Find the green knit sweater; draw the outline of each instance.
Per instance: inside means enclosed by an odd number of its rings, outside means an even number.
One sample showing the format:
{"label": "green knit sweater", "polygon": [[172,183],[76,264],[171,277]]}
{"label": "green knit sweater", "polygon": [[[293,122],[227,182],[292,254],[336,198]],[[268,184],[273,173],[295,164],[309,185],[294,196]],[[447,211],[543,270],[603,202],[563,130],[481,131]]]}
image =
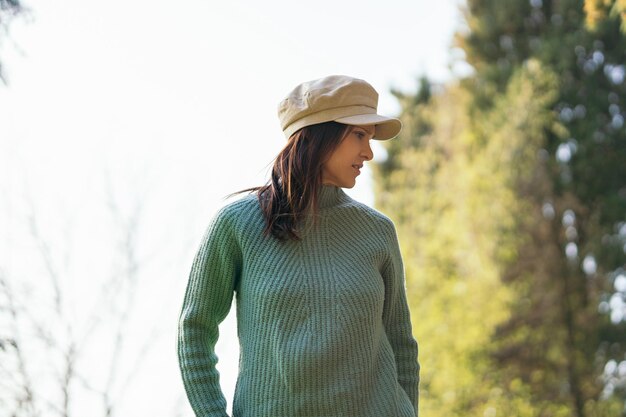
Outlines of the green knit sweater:
{"label": "green knit sweater", "polygon": [[233,405],[233,417],[417,417],[419,372],[416,341],[413,337],[405,292],[403,267],[395,229],[392,221],[375,210],[352,199],[339,187],[323,185],[320,196],[320,207],[315,228],[309,216],[302,233],[302,240],[282,242],[263,235],[264,221],[256,195],[249,195],[221,209],[208,227],[193,263],[179,321],[178,355],[184,386],[193,409],[198,417],[226,417],[226,402],[220,387],[214,349],[218,336],[218,325],[229,312],[233,295],[236,295],[238,336],[240,345],[240,359]]}

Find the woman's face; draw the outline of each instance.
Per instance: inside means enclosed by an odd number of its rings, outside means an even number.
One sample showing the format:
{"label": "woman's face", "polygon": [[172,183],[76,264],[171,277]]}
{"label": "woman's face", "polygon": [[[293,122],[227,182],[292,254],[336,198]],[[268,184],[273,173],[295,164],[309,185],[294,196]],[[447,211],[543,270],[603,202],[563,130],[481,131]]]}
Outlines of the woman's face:
{"label": "woman's face", "polygon": [[338,146],[331,154],[329,158],[322,166],[322,184],[333,185],[344,188],[353,188],[365,160],[366,161],[373,159],[373,153],[369,143],[375,132],[375,126],[371,125],[367,126],[352,126],[351,129]]}

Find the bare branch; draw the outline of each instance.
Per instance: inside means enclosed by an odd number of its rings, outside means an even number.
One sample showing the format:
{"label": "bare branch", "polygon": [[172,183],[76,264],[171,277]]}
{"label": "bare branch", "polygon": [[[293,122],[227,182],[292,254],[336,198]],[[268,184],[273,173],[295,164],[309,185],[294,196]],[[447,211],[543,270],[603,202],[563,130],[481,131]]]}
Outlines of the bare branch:
{"label": "bare branch", "polygon": [[31,209],[27,215],[27,222],[33,239],[36,243],[43,261],[54,291],[54,304],[57,314],[61,317],[63,316],[63,312],[62,308],[63,304],[61,287],[59,274],[54,265],[52,254],[49,246],[41,234],[39,226],[35,215],[34,204],[28,193],[26,196]]}
{"label": "bare branch", "polygon": [[[101,400],[101,413],[109,417],[119,414],[120,405],[128,389],[139,374],[148,352],[154,345],[154,339],[159,337],[158,321],[141,345],[132,366],[121,368],[129,353],[131,319],[137,308],[142,267],[147,261],[139,256],[140,225],[146,199],[140,196],[128,214],[109,183],[106,202],[116,232],[115,253],[118,262],[109,275],[105,277],[95,301],[83,317],[79,327],[72,318],[71,297],[69,290],[71,263],[75,255],[68,244],[62,248],[45,236],[50,234],[40,216],[28,183],[20,191],[27,206],[26,214],[22,218],[27,229],[26,237],[34,242],[46,277],[43,293],[33,292],[36,296],[45,295],[45,299],[37,302],[37,308],[33,308],[33,303],[26,303],[25,294],[13,292],[4,274],[0,283],[0,310],[10,312],[11,329],[5,335],[0,327],[0,389],[3,393],[0,399],[0,408],[7,409],[17,417],[38,417],[42,414],[70,417],[78,394],[96,394]],[[107,338],[110,324],[112,328],[112,355],[104,365],[105,375],[103,380],[96,381],[91,379],[81,359],[89,353],[88,342],[106,322]],[[34,380],[26,365],[32,366],[33,349],[42,349],[45,368]],[[35,392],[39,385],[33,384],[41,377],[54,385],[55,392]],[[64,222],[65,231],[69,232],[72,222]],[[3,296],[12,301],[5,307],[2,301]],[[24,333],[21,338],[17,330],[20,326]],[[11,402],[5,408],[1,401]],[[24,349],[24,342],[28,342],[28,350]],[[80,328],[79,335],[75,330]]]}
{"label": "bare branch", "polygon": [[[9,30],[9,26],[12,20],[19,15],[23,14],[27,11],[22,5],[19,0],[0,0],[0,42],[6,37],[8,36]],[[0,81],[7,85],[7,79],[4,71],[2,62],[0,60]]]}
{"label": "bare branch", "polygon": [[7,345],[13,350],[17,364],[17,372],[20,377],[16,384],[20,389],[16,399],[20,409],[26,410],[31,416],[36,417],[40,415],[35,403],[35,392],[34,387],[27,369],[19,331],[18,321],[18,311],[16,307],[16,302],[14,294],[6,278],[6,274],[2,268],[0,268],[0,290],[4,295],[7,302],[6,310],[9,312],[12,338],[7,340]]}

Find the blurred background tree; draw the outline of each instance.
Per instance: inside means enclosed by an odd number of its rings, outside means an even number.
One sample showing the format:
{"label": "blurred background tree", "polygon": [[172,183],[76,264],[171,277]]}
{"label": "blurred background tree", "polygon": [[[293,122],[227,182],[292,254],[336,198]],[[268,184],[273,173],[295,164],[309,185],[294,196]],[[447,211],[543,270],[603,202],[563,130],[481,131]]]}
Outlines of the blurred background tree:
{"label": "blurred background tree", "polygon": [[605,21],[610,17],[620,17],[622,31],[626,32],[626,0],[585,0],[584,5],[588,28],[594,30],[600,23]]}
{"label": "blurred background tree", "polygon": [[[8,33],[10,24],[17,15],[24,13],[25,10],[22,4],[19,0],[0,0],[0,48]],[[2,60],[0,58],[0,79],[3,83],[7,83]]]}
{"label": "blurred background tree", "polygon": [[624,123],[626,37],[623,29],[623,2],[468,0],[464,11],[466,27],[457,34],[456,43],[475,72],[451,85],[433,86],[423,78],[416,94],[395,93],[402,106],[403,133],[398,140],[386,143],[388,158],[376,166],[376,204],[396,221],[405,253],[407,280],[423,365],[421,410],[433,416],[625,416],[626,395],[626,138]]}
{"label": "blurred background tree", "polygon": [[[158,257],[153,253],[146,254],[146,222],[150,209],[146,203],[151,200],[148,186],[132,193],[135,201],[130,200],[121,192],[112,171],[106,167],[104,191],[106,200],[97,203],[107,214],[97,222],[113,234],[108,236],[99,229],[92,230],[86,239],[80,236],[76,222],[84,212],[94,215],[95,210],[85,209],[87,201],[57,230],[46,209],[51,206],[42,195],[46,193],[32,191],[24,179],[20,185],[20,193],[0,192],[0,215],[11,220],[11,225],[1,237],[2,248],[30,247],[29,270],[10,259],[12,251],[0,258],[0,416],[23,417],[57,416],[67,417],[84,415],[85,404],[93,415],[112,417],[124,415],[124,406],[135,399],[132,394],[139,378],[150,371],[148,359],[152,349],[163,335],[163,315],[153,322],[145,322],[138,299],[147,298],[158,280],[150,270]],[[94,262],[76,248],[94,246],[94,241],[107,244]],[[87,271],[81,266],[84,261],[98,267]],[[95,290],[90,296],[79,289],[85,286]],[[123,181],[134,182],[127,175]],[[66,197],[61,203],[70,206]]]}

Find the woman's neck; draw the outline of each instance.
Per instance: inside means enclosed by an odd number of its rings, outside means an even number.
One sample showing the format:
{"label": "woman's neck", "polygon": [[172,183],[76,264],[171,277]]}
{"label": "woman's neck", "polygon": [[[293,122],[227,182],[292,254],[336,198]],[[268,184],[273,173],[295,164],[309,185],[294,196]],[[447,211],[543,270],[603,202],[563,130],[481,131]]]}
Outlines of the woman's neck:
{"label": "woman's neck", "polygon": [[322,184],[319,191],[318,200],[318,208],[323,209],[333,207],[339,204],[344,198],[345,194],[341,188],[337,186],[330,184]]}

